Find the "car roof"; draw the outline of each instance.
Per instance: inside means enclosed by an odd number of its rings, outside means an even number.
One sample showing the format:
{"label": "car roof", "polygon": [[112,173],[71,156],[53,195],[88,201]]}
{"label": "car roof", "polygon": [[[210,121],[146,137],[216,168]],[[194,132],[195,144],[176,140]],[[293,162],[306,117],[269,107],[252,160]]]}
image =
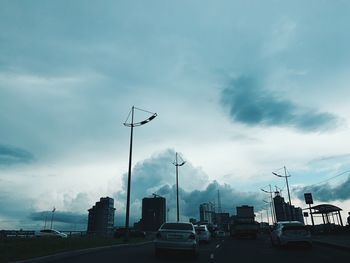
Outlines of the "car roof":
{"label": "car roof", "polygon": [[184,224],[193,226],[193,227],[195,226],[191,223],[187,222],[166,222],[162,224],[162,226],[167,224],[176,225],[184,225]]}
{"label": "car roof", "polygon": [[[193,231],[194,229],[194,227],[192,223],[184,222],[167,222],[163,224],[161,224],[163,225],[159,228],[163,230],[167,229],[182,230],[189,230]],[[189,229],[180,229],[184,227]]]}
{"label": "car roof", "polygon": [[286,225],[304,225],[302,222],[298,221],[279,221],[281,222],[277,222],[277,224]]}

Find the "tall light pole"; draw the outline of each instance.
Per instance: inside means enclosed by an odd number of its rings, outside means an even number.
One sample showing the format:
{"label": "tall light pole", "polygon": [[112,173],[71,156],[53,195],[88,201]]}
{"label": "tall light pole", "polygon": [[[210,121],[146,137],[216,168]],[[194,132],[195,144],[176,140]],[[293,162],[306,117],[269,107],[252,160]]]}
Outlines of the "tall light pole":
{"label": "tall light pole", "polygon": [[287,188],[289,201],[290,211],[290,219],[293,219],[292,206],[289,187],[288,181],[288,177],[290,177],[289,173],[287,176],[287,173],[286,168],[284,165],[283,169],[284,167],[284,175],[281,175],[274,172],[271,173],[275,175],[275,176],[283,178],[284,177],[286,181]]}
{"label": "tall light pole", "polygon": [[52,211],[51,222],[50,230],[51,229],[52,229],[53,222],[54,214],[54,213],[56,210],[55,206]]}
{"label": "tall light pole", "polygon": [[177,203],[177,222],[179,222],[179,195],[178,178],[178,168],[179,166],[183,166],[185,164],[185,160],[184,162],[181,157],[179,158],[183,161],[180,163],[178,161],[178,153],[176,152],[175,158],[175,162],[173,164],[175,165],[176,169],[176,187]]}
{"label": "tall light pole", "polygon": [[276,215],[274,207],[273,199],[272,194],[273,193],[271,187],[270,183],[269,185],[270,191],[267,191],[263,189],[260,190],[262,191],[269,194],[270,196],[270,207],[271,211],[272,223],[276,223],[277,222]]}
{"label": "tall light pole", "polygon": [[[129,222],[130,202],[130,198],[131,178],[132,154],[133,138],[133,128],[136,127],[143,125],[149,122],[154,119],[157,115],[158,114],[154,113],[137,108],[133,106],[132,106],[131,110],[125,122],[124,121],[124,126],[132,128],[131,129],[130,139],[129,160],[128,174],[127,195],[126,211],[125,228],[125,241],[128,242],[129,238]],[[134,115],[135,109],[151,114],[153,114],[149,118],[140,122],[134,123]],[[131,114],[131,121],[132,122],[128,123],[127,122],[129,118]]]}
{"label": "tall light pole", "polygon": [[267,212],[267,222],[269,226],[269,215],[268,210],[269,202],[265,200],[262,201],[265,202],[267,205],[266,214]]}

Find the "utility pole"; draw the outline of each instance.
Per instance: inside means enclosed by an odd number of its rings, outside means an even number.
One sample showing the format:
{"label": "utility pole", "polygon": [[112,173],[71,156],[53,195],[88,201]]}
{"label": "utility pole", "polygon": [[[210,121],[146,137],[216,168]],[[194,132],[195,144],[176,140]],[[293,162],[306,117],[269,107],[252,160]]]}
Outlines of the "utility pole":
{"label": "utility pole", "polygon": [[[178,163],[178,153],[176,152],[175,158],[175,162],[173,164],[175,165],[176,169],[176,188],[177,204],[177,222],[181,221],[180,220],[179,211],[179,195],[178,178],[178,168],[179,166],[183,166],[185,164],[185,160],[184,162],[183,159],[181,163]],[[181,156],[180,158],[182,159]]]}

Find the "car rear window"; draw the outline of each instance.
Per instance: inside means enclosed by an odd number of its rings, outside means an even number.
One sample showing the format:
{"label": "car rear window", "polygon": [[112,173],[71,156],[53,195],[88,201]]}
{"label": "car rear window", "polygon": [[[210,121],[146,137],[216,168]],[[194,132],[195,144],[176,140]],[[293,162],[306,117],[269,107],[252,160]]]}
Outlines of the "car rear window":
{"label": "car rear window", "polygon": [[168,223],[164,224],[161,228],[161,229],[178,230],[193,230],[193,226],[192,224],[182,223]]}
{"label": "car rear window", "polygon": [[306,230],[306,227],[303,225],[289,225],[291,226],[286,225],[288,226],[283,226],[283,230],[285,231],[290,230]]}

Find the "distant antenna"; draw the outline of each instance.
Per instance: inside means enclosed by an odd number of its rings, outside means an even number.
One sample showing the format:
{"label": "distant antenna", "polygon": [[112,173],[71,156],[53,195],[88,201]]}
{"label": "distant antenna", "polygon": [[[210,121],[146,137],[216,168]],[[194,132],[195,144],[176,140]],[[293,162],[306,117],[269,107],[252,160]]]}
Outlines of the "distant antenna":
{"label": "distant antenna", "polygon": [[222,213],[221,205],[220,192],[218,188],[218,190],[218,213]]}

